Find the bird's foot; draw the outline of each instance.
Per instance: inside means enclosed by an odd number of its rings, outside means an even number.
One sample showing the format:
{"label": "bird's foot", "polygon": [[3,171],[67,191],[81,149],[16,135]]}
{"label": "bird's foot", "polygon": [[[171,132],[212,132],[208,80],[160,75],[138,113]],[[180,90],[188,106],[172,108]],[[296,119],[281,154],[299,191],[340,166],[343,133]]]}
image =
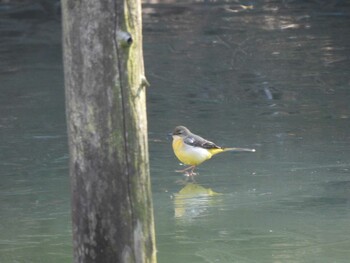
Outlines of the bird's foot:
{"label": "bird's foot", "polygon": [[184,176],[189,177],[189,178],[193,177],[197,175],[198,174],[192,171],[190,172],[186,171],[184,174]]}
{"label": "bird's foot", "polygon": [[182,174],[186,177],[186,181],[187,183],[190,179],[193,182],[195,182],[194,177],[195,176],[198,174],[194,172],[195,166],[190,166],[182,170],[175,170],[175,172],[184,173]]}
{"label": "bird's foot", "polygon": [[194,183],[196,183],[196,180],[193,178],[198,174],[192,171],[190,172],[191,173],[187,172],[183,175],[186,176],[186,181],[188,182],[190,180]]}

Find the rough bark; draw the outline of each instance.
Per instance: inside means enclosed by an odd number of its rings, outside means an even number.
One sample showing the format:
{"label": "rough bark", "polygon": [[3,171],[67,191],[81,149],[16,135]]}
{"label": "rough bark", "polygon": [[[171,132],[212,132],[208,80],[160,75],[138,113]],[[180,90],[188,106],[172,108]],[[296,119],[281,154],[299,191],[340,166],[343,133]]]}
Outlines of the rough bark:
{"label": "rough bark", "polygon": [[74,255],[75,262],[156,262],[152,203],[151,198],[149,173],[145,95],[145,86],[147,82],[144,77],[143,56],[142,52],[141,5],[140,0],[62,0],[64,59],[67,118],[70,154],[70,174],[71,178]]}

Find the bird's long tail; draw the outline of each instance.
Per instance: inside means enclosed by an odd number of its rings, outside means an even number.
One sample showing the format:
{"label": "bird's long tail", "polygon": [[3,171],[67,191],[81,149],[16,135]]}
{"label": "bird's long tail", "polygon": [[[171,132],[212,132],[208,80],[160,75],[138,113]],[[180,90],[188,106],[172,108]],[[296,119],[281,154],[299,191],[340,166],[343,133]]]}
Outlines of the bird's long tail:
{"label": "bird's long tail", "polygon": [[245,148],[229,147],[231,148],[225,148],[211,149],[209,150],[213,156],[214,155],[219,154],[219,153],[231,151],[232,152],[253,152],[257,151],[255,149]]}
{"label": "bird's long tail", "polygon": [[247,148],[239,148],[234,147],[230,148],[223,148],[223,152],[229,151],[236,152],[253,152],[257,151],[255,149]]}

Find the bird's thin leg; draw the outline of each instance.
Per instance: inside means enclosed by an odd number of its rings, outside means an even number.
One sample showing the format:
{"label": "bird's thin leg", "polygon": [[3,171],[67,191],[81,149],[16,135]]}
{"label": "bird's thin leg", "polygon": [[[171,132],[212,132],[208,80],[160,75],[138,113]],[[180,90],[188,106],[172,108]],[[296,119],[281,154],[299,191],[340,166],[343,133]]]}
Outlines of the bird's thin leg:
{"label": "bird's thin leg", "polygon": [[195,166],[192,166],[192,168],[189,174],[189,175],[193,180],[193,176],[197,175],[198,174],[194,173]]}
{"label": "bird's thin leg", "polygon": [[191,170],[191,172],[187,174],[190,179],[191,177],[192,182],[195,183],[196,183],[196,180],[194,178],[195,175],[197,175],[197,173],[194,173],[194,171],[195,167],[194,166]]}
{"label": "bird's thin leg", "polygon": [[175,170],[175,172],[183,173],[186,172],[191,169],[191,174],[192,174],[195,167],[194,165],[192,166],[190,166],[182,170]]}

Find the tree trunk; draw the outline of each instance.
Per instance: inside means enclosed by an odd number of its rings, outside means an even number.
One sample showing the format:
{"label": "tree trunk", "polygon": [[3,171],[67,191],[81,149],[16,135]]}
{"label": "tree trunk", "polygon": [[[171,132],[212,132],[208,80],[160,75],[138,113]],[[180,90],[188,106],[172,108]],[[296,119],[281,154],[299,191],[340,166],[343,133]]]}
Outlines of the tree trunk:
{"label": "tree trunk", "polygon": [[67,117],[70,155],[70,169],[72,196],[72,209],[74,252],[75,262],[84,263],[96,262],[100,263],[119,262],[156,262],[153,214],[150,186],[147,135],[147,123],[145,99],[145,87],[147,83],[144,77],[142,46],[141,0],[62,0],[64,59]]}

